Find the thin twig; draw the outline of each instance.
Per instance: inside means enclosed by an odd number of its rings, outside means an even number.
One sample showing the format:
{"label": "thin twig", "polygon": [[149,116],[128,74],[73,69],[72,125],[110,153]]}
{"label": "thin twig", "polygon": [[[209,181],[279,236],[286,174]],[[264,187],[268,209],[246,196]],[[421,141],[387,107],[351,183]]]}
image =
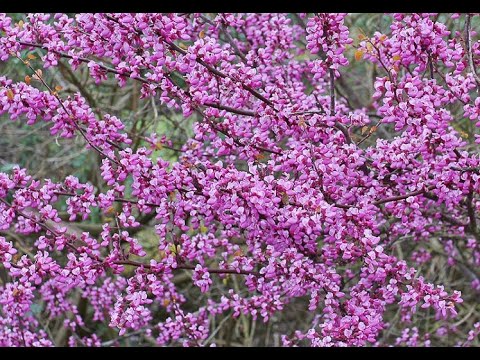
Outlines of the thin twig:
{"label": "thin twig", "polygon": [[465,34],[466,38],[465,40],[467,56],[468,56],[468,60],[471,72],[473,75],[477,83],[477,90],[479,90],[480,88],[480,79],[476,72],[473,57],[473,56],[470,31],[471,27],[471,14],[467,14],[466,16],[465,29]]}

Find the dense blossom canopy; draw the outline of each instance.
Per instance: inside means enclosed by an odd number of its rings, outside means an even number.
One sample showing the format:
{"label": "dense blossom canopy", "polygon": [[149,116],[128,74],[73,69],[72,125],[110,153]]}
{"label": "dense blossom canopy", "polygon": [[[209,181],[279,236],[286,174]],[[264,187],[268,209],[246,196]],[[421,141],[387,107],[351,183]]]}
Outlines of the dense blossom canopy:
{"label": "dense blossom canopy", "polygon": [[[450,20],[465,23],[465,32],[452,33],[436,14],[391,14],[388,32],[353,37],[343,14],[95,14],[29,14],[21,24],[0,13],[0,61],[15,61],[29,73],[26,77],[0,76],[0,115],[34,126],[47,121],[52,137],[78,139],[101,160],[101,189],[70,174],[61,181],[34,178],[26,168],[16,167],[0,176],[0,346],[61,346],[44,321],[64,323],[66,345],[103,345],[112,332],[96,333],[90,324],[105,323],[119,337],[142,333],[160,345],[200,346],[215,343],[212,322],[227,316],[249,316],[266,322],[279,320],[293,302],[313,315],[303,328],[285,328],[280,345],[343,346],[427,345],[453,332],[459,345],[470,345],[479,336],[480,324],[459,319],[458,313],[467,300],[476,307],[480,289],[480,233],[478,227],[480,158],[454,126],[457,114],[480,126],[480,80],[475,70],[480,62],[480,44],[471,25],[477,14],[453,14]],[[62,63],[74,71],[85,66],[97,84],[115,79],[119,88],[133,81],[140,85],[139,95],[194,120],[193,135],[182,145],[177,162],[158,157],[157,150],[172,145],[168,137],[147,133],[135,149],[122,119],[101,109],[94,109],[82,93],[65,94],[45,76]],[[374,92],[369,107],[354,107],[335,87],[355,61],[375,63]],[[464,282],[460,289],[425,277],[421,266],[437,256],[446,256]],[[98,235],[73,230],[70,224],[89,220],[94,208],[104,214],[102,230]],[[155,251],[148,251],[136,235],[139,228],[147,225],[155,228]],[[197,300],[176,281],[178,273],[187,273],[190,285],[207,295]],[[428,316],[442,325],[431,334],[419,331],[417,322]],[[408,256],[396,250],[405,241],[416,245]],[[402,331],[399,337],[385,335],[393,325]],[[377,132],[385,127],[394,135],[385,139]],[[69,213],[65,220],[58,216],[61,206]]]}

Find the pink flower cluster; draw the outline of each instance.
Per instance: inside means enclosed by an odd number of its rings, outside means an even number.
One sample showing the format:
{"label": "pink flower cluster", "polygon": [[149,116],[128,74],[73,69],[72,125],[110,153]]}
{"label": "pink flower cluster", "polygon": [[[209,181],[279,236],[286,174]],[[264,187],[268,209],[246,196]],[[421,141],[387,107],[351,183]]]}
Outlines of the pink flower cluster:
{"label": "pink flower cluster", "polygon": [[[480,122],[480,105],[475,77],[469,65],[469,55],[458,38],[449,39],[448,26],[435,20],[436,14],[395,14],[389,32],[362,39],[356,49],[378,68],[371,108],[354,108],[342,97],[336,96],[335,82],[347,71],[353,45],[345,14],[298,15],[298,22],[289,14],[220,14],[212,18],[201,14],[95,14],[29,14],[20,26],[5,14],[0,14],[0,61],[19,60],[38,82],[0,77],[0,115],[34,126],[40,121],[49,122],[51,135],[79,139],[101,159],[100,189],[69,174],[61,181],[35,179],[21,166],[0,175],[0,270],[5,271],[6,281],[0,282],[0,346],[58,346],[42,322],[42,312],[66,326],[65,343],[71,346],[99,346],[111,339],[89,331],[86,324],[107,324],[121,337],[141,333],[162,345],[203,346],[212,336],[211,320],[230,314],[236,318],[242,315],[273,322],[293,304],[313,314],[306,327],[288,330],[282,337],[282,345],[343,346],[388,345],[430,345],[432,335],[411,324],[419,311],[447,324],[457,315],[462,299],[460,291],[425,279],[423,266],[440,252],[468,278],[467,294],[478,289],[479,244],[480,159],[454,127],[453,106],[472,121]],[[157,147],[169,144],[169,139],[148,133],[137,148],[120,117],[93,108],[79,92],[68,96],[51,88],[34,69],[42,67],[45,71],[62,63],[74,70],[84,66],[97,84],[112,80],[119,86],[138,81],[142,98],[155,100],[183,116],[194,118],[194,135],[181,147],[178,161],[167,162],[156,154]],[[101,212],[102,230],[98,236],[76,228],[77,222],[91,220],[94,208]],[[156,236],[153,252],[136,235],[141,226],[152,226]],[[187,272],[189,281],[201,297],[186,297],[175,275]],[[381,127],[391,125],[390,136],[364,142]],[[463,332],[466,346],[478,338],[478,325]],[[420,244],[422,249],[403,257],[397,247]],[[383,337],[394,320],[403,331],[396,337]],[[34,49],[43,55],[37,60],[25,56]],[[470,48],[477,60],[480,48],[476,40]],[[64,204],[68,217],[63,221],[58,212]],[[91,312],[80,309],[79,297]]]}

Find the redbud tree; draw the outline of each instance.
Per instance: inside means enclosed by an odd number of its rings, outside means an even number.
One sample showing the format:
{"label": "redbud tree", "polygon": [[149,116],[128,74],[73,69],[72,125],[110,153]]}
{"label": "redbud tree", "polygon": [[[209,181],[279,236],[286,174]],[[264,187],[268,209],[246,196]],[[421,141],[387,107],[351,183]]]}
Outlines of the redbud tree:
{"label": "redbud tree", "polygon": [[[77,143],[97,160],[96,182],[82,180],[75,173],[38,177],[21,163],[0,173],[0,346],[75,346],[143,345],[194,346],[229,345],[243,333],[246,345],[321,346],[379,346],[478,345],[480,274],[480,162],[474,125],[480,126],[480,42],[475,31],[479,14],[380,14],[385,26],[371,30],[353,26],[351,14],[96,14],[28,14],[19,19],[0,13],[0,65],[14,64],[16,71],[0,74],[0,113],[3,123],[14,121],[33,130],[43,127],[58,144]],[[111,111],[101,95],[128,87],[135,103],[150,107],[157,127],[133,126],[129,114]],[[157,129],[170,118],[180,119],[188,128],[173,140],[174,127],[160,135]],[[67,89],[55,79],[60,70],[74,79]],[[467,135],[458,124],[474,124]],[[139,235],[147,229],[153,234],[147,241]],[[97,224],[100,229],[87,231],[84,224]],[[81,85],[89,82],[93,95]]]}

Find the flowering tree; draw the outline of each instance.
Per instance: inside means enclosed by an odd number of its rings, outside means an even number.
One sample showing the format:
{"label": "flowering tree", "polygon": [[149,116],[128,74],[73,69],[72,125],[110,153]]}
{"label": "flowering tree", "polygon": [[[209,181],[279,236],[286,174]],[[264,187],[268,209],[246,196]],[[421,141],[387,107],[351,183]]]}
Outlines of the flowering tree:
{"label": "flowering tree", "polygon": [[[18,74],[0,77],[0,114],[35,127],[46,121],[53,138],[79,141],[100,161],[98,185],[82,181],[72,173],[58,180],[37,178],[19,165],[0,175],[0,346],[114,345],[133,337],[141,344],[200,346],[218,344],[215,336],[226,320],[241,322],[244,333],[253,334],[257,317],[268,333],[279,333],[279,345],[364,346],[449,344],[466,346],[479,343],[478,299],[480,288],[480,234],[477,222],[480,205],[480,161],[474,139],[464,139],[457,125],[461,118],[480,125],[480,79],[475,70],[480,62],[480,45],[472,26],[478,19],[477,14],[395,14],[382,17],[389,23],[385,31],[368,34],[350,26],[347,14],[81,14],[77,16],[30,14],[18,23],[5,14],[0,15],[0,61],[17,63]],[[119,116],[94,103],[94,98],[77,83],[78,92],[68,93],[48,75],[60,67],[73,75],[85,67],[101,93],[103,83],[112,82],[118,87],[137,85],[136,100],[191,121],[193,131],[178,148],[167,135],[129,130]],[[373,92],[363,104],[345,80],[353,64],[366,63],[373,72],[359,81],[371,82]],[[155,229],[154,248],[137,236],[146,226]],[[428,268],[450,270],[450,284],[434,278]],[[100,232],[86,231],[76,225],[91,221],[93,214],[101,225]],[[178,154],[173,161],[158,155],[165,147]]]}

